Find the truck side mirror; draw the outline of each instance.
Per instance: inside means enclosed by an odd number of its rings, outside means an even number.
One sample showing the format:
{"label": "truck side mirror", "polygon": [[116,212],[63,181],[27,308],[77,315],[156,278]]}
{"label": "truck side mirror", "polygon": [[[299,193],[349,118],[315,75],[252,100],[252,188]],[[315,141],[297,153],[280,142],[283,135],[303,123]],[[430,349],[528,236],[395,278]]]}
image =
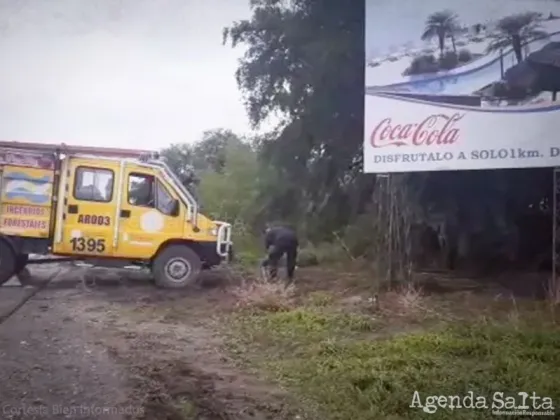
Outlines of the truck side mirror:
{"label": "truck side mirror", "polygon": [[174,199],[172,203],[171,210],[171,216],[178,216],[180,211],[180,204],[179,200],[175,199]]}

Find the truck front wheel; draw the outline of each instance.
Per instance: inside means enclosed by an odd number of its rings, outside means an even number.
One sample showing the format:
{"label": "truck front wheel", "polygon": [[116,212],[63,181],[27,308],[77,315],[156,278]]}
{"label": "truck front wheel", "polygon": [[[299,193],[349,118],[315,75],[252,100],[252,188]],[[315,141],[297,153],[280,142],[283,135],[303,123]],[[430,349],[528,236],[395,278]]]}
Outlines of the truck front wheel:
{"label": "truck front wheel", "polygon": [[194,283],[200,273],[202,266],[202,261],[195,251],[185,245],[171,245],[158,254],[155,259],[152,266],[152,272],[155,278],[156,285],[165,288],[177,289],[186,287]]}
{"label": "truck front wheel", "polygon": [[29,255],[25,254],[21,254],[16,257],[15,273],[17,274],[18,273],[24,269],[25,269],[29,260]]}
{"label": "truck front wheel", "polygon": [[25,267],[15,274],[22,286],[38,286],[40,283],[37,279],[30,271],[27,267]]}
{"label": "truck front wheel", "polygon": [[15,274],[19,281],[22,286],[30,286],[37,285],[37,282],[27,267],[27,264],[29,260],[29,256],[26,254],[22,254],[16,257],[16,261]]}
{"label": "truck front wheel", "polygon": [[11,247],[3,240],[0,240],[0,286],[6,282],[15,274],[16,268],[16,263],[17,263],[15,254]]}

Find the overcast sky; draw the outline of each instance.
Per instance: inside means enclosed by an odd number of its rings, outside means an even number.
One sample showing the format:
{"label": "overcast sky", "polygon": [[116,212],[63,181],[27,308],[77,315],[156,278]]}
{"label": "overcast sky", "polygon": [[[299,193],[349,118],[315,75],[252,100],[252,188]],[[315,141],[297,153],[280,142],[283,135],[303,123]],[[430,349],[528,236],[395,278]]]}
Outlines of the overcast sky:
{"label": "overcast sky", "polygon": [[244,51],[222,46],[222,28],[235,20],[251,17],[247,0],[0,0],[0,139],[156,149],[175,142],[191,142],[199,139],[204,130],[223,127],[242,134],[249,131],[249,125],[234,76],[238,59]]}

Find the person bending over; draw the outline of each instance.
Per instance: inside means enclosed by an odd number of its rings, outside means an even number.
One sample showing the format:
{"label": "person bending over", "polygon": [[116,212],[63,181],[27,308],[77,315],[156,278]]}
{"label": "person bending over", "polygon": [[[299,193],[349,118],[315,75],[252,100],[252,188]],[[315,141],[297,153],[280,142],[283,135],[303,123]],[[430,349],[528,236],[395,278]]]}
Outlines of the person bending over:
{"label": "person bending over", "polygon": [[270,227],[265,230],[265,247],[267,251],[267,257],[262,261],[261,266],[269,269],[270,278],[274,280],[277,276],[279,262],[283,255],[286,254],[286,263],[288,283],[292,283],[296,264],[298,248],[299,244],[296,232],[291,228],[284,226],[278,226],[274,227]]}

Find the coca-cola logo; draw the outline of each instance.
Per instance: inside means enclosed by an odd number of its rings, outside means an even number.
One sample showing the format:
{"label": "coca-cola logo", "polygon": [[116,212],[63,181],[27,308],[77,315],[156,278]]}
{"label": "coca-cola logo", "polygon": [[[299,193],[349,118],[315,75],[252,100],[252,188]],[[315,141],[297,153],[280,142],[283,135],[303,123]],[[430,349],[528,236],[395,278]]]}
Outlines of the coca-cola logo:
{"label": "coca-cola logo", "polygon": [[372,147],[377,148],[391,146],[418,146],[449,145],[457,142],[460,136],[460,130],[455,124],[465,116],[465,114],[454,113],[453,115],[437,114],[429,116],[422,121],[418,123],[395,124],[392,118],[384,118],[374,129],[370,137],[370,143]]}

